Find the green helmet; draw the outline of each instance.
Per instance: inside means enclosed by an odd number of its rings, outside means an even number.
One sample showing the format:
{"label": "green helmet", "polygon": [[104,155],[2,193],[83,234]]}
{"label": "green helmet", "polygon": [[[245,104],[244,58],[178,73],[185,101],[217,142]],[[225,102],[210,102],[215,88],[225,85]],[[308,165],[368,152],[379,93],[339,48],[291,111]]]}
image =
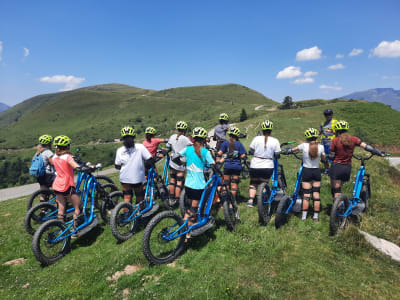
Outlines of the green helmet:
{"label": "green helmet", "polygon": [[134,128],[130,127],[131,126],[127,126],[121,129],[121,136],[122,138],[126,136],[130,136],[134,137],[136,136]]}
{"label": "green helmet", "polygon": [[197,127],[193,129],[192,136],[193,138],[198,137],[205,139],[206,138],[208,134],[206,130],[202,127]]}
{"label": "green helmet", "polygon": [[188,127],[187,123],[184,121],[178,121],[176,124],[176,129],[179,130],[186,130]]}
{"label": "green helmet", "polygon": [[317,129],[313,128],[308,128],[304,133],[304,134],[306,138],[311,138],[318,137],[319,135]]}
{"label": "green helmet", "polygon": [[52,136],[50,135],[45,134],[39,137],[39,144],[45,145],[50,144],[52,140]]}
{"label": "green helmet", "polygon": [[349,123],[347,121],[341,120],[340,121],[336,121],[334,125],[334,129],[335,131],[344,130],[349,130]]}
{"label": "green helmet", "polygon": [[229,119],[229,115],[225,113],[221,113],[219,117],[219,121],[220,120],[228,121]]}
{"label": "green helmet", "polygon": [[71,143],[71,141],[69,137],[64,135],[61,135],[56,137],[55,136],[53,144],[57,147],[58,146],[69,146]]}
{"label": "green helmet", "polygon": [[261,129],[264,130],[272,130],[273,128],[273,122],[269,120],[266,120],[262,122],[261,125]]}
{"label": "green helmet", "polygon": [[239,137],[241,132],[240,133],[240,129],[234,126],[233,126],[231,127],[230,127],[227,133],[229,134],[227,135],[233,135]]}
{"label": "green helmet", "polygon": [[147,127],[145,130],[145,134],[150,134],[154,135],[156,133],[156,129],[152,127]]}

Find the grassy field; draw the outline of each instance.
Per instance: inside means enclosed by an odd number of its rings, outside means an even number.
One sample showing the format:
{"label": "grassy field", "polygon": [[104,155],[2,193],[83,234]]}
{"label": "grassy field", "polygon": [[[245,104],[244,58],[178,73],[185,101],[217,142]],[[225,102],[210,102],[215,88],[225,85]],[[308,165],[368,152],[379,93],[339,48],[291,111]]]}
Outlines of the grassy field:
{"label": "grassy field", "polygon": [[[241,198],[240,208],[241,222],[233,234],[225,229],[221,211],[217,218],[217,225],[205,234],[191,241],[187,251],[172,265],[150,266],[141,251],[142,229],[124,244],[117,243],[110,231],[109,226],[102,224],[87,235],[72,242],[72,251],[59,262],[48,267],[41,267],[34,257],[31,250],[32,237],[23,230],[26,198],[16,199],[0,203],[0,299],[49,299],[53,298],[86,299],[177,299],[223,299],[240,298],[244,299],[287,298],[337,299],[342,298],[393,299],[400,297],[400,265],[380,254],[365,242],[354,226],[336,237],[329,236],[327,211],[331,202],[328,179],[324,177],[321,196],[323,205],[320,223],[314,223],[310,218],[304,222],[293,215],[287,225],[276,231],[271,223],[266,227],[259,227],[256,209],[246,207],[243,202],[246,197]],[[372,214],[364,216],[361,229],[400,244],[399,202],[400,190],[398,185],[400,173],[388,167],[387,162],[380,158],[374,158],[366,167],[372,175]],[[284,164],[290,192],[294,183],[298,162],[292,157],[285,157],[280,161]],[[6,266],[5,262],[17,258],[26,258],[22,265]],[[120,276],[117,280],[107,280],[117,272],[130,269],[135,272]],[[241,195],[245,197],[248,179],[241,183]],[[351,191],[350,183],[343,188],[347,194]],[[118,182],[118,175],[114,174],[113,179]],[[353,174],[359,165],[355,164]]]}

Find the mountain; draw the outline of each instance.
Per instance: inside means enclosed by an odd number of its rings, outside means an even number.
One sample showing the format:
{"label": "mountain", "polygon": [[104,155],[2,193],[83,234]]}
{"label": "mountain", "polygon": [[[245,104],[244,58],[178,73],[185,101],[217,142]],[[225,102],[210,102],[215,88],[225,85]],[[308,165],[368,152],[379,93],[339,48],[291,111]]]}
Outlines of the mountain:
{"label": "mountain", "polygon": [[81,88],[76,90],[36,96],[12,107],[0,116],[0,148],[24,148],[33,146],[36,142],[38,136],[45,133],[56,135],[65,134],[71,137],[74,144],[85,143],[92,141],[112,141],[119,136],[119,131],[122,126],[133,125],[138,134],[142,134],[147,126],[152,126],[158,129],[159,133],[166,137],[173,131],[177,120],[186,120],[190,127],[199,126],[210,128],[217,122],[219,113],[224,112],[231,114],[231,121],[238,121],[241,109],[246,108],[248,113],[254,112],[254,108],[262,104],[267,107],[276,105],[277,103],[261,94],[244,86],[236,84],[231,84],[185,87],[181,87],[158,91],[119,84],[105,84]]}
{"label": "mountain", "polygon": [[400,111],[400,90],[395,90],[392,88],[378,88],[374,89],[371,89],[363,91],[351,93],[351,94],[341,97],[347,99],[361,99],[374,102],[380,102],[390,106],[394,109]]}
{"label": "mountain", "polygon": [[4,112],[5,111],[11,107],[3,103],[0,103],[0,113]]}

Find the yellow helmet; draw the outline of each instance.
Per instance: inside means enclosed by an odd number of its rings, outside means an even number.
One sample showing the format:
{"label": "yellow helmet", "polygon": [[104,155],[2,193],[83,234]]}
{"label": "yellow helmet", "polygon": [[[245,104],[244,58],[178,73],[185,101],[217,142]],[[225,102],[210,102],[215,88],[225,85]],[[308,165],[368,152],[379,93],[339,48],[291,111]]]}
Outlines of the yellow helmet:
{"label": "yellow helmet", "polygon": [[152,127],[147,127],[145,130],[145,134],[150,134],[154,135],[156,133],[156,129]]}
{"label": "yellow helmet", "polygon": [[52,140],[52,136],[50,135],[45,134],[39,137],[39,144],[45,145],[50,144]]}
{"label": "yellow helmet", "polygon": [[176,124],[176,129],[179,130],[186,130],[188,127],[187,123],[184,121],[178,121]]}
{"label": "yellow helmet", "polygon": [[334,129],[335,131],[344,130],[349,130],[349,123],[347,121],[341,120],[340,121],[336,121],[334,125]]}
{"label": "yellow helmet", "polygon": [[53,144],[57,147],[58,146],[67,146],[71,144],[71,141],[69,137],[64,135],[61,135],[56,137],[55,136]]}
{"label": "yellow helmet", "polygon": [[193,138],[198,137],[205,139],[206,138],[208,134],[206,130],[202,127],[197,127],[193,129],[192,136]]}
{"label": "yellow helmet", "polygon": [[229,115],[225,113],[221,113],[219,117],[219,121],[220,120],[228,121],[229,119]]}
{"label": "yellow helmet", "polygon": [[262,122],[261,125],[262,130],[272,130],[273,128],[273,122],[269,120],[266,120]]}
{"label": "yellow helmet", "polygon": [[308,128],[304,133],[304,134],[306,138],[311,138],[318,137],[319,135],[317,129],[313,128]]}
{"label": "yellow helmet", "polygon": [[241,132],[240,133],[240,129],[234,126],[233,126],[231,127],[230,127],[227,133],[229,134],[227,135],[233,135],[239,137]]}
{"label": "yellow helmet", "polygon": [[121,129],[121,137],[130,136],[134,137],[136,136],[134,128],[130,127],[131,126],[127,126]]}

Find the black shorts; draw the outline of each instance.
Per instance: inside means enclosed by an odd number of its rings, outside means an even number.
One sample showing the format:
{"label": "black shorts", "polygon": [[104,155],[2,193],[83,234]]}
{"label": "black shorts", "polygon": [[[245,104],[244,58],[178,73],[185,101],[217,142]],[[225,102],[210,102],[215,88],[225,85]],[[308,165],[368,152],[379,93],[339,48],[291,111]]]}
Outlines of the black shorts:
{"label": "black shorts", "polygon": [[234,176],[240,176],[241,170],[234,169],[230,169],[224,168],[223,174],[225,175]]}
{"label": "black shorts", "polygon": [[38,177],[37,178],[37,182],[41,185],[47,186],[49,188],[51,187],[53,182],[56,177],[56,175],[54,174],[50,174],[46,173],[44,176]]}
{"label": "black shorts", "polygon": [[250,178],[262,178],[266,180],[269,180],[271,177],[273,173],[274,168],[250,168],[249,170]]}
{"label": "black shorts", "polygon": [[189,200],[196,200],[200,201],[202,194],[204,190],[205,189],[193,189],[186,186],[185,187],[185,191],[186,195]]}
{"label": "black shorts", "polygon": [[76,187],[70,186],[66,191],[62,192],[56,191],[56,190],[54,191],[56,195],[62,194],[61,195],[65,197],[73,196],[71,195],[77,194],[75,188]]}
{"label": "black shorts", "polygon": [[347,165],[336,163],[332,163],[332,164],[329,171],[329,176],[334,180],[340,180],[345,182],[350,180],[351,172],[351,165]]}
{"label": "black shorts", "polygon": [[120,182],[122,186],[122,184],[124,184],[129,185],[132,189],[136,189],[141,187],[143,184],[141,183],[132,184],[130,183],[126,183]]}
{"label": "black shorts", "polygon": [[302,181],[304,182],[321,181],[321,172],[319,168],[309,168],[303,167],[302,176]]}

